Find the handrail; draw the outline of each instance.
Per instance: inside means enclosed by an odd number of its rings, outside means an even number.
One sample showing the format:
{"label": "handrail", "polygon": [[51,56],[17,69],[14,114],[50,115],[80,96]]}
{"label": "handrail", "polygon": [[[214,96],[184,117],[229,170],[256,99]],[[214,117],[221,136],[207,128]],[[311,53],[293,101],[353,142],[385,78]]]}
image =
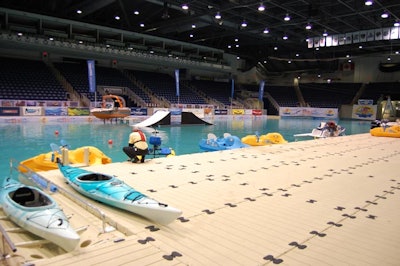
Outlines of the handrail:
{"label": "handrail", "polygon": [[[2,237],[2,247],[6,246],[4,244],[4,240],[8,246],[11,250],[11,251],[15,253],[17,250],[17,249],[12,241],[5,230],[4,231],[3,225],[2,227],[0,223],[0,230]],[[2,251],[2,257],[4,258],[8,255],[5,253],[5,249],[3,250]]]}

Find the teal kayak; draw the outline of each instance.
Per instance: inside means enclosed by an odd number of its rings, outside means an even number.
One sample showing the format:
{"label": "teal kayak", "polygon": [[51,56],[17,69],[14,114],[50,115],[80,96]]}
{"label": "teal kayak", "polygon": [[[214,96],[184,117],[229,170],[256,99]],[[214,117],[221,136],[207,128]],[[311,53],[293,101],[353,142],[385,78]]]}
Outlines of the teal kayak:
{"label": "teal kayak", "polygon": [[122,181],[113,176],[107,174],[88,171],[84,169],[64,165],[59,162],[58,166],[64,177],[73,188],[78,192],[87,197],[111,206],[125,210],[141,216],[160,224],[168,224],[175,220],[182,214],[181,210],[175,208],[159,202],[141,193]]}

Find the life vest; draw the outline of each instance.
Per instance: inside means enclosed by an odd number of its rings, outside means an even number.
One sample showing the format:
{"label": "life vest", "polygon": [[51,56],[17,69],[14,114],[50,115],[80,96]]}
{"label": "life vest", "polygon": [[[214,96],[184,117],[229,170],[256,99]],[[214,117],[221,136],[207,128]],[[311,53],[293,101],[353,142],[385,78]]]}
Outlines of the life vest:
{"label": "life vest", "polygon": [[143,132],[139,130],[138,132],[141,138],[141,141],[146,141],[146,138]]}

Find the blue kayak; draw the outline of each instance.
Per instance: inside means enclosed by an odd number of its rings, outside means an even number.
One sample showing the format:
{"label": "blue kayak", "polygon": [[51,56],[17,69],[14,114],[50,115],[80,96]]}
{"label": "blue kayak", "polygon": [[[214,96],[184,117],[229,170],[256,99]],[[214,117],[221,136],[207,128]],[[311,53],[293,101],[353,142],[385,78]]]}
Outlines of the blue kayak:
{"label": "blue kayak", "polygon": [[79,168],[64,165],[59,162],[58,166],[64,177],[75,190],[87,197],[111,206],[115,207],[137,214],[155,222],[162,224],[168,224],[175,220],[182,214],[181,210],[175,208],[159,202],[141,193],[122,181],[113,176],[101,173],[92,172]]}

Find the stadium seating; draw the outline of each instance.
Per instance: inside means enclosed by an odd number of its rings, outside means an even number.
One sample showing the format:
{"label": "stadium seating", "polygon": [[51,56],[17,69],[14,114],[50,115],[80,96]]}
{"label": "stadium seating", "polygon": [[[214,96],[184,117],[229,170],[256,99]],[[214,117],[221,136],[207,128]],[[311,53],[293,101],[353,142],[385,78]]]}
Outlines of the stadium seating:
{"label": "stadium seating", "polygon": [[360,83],[303,83],[299,85],[300,89],[305,101],[308,105],[312,107],[327,108],[338,108],[344,104],[350,104],[359,89],[360,89],[361,85]]}
{"label": "stadium seating", "polygon": [[1,81],[0,92],[1,98],[19,100],[34,100],[57,101],[68,101],[67,93],[59,83],[44,62],[31,60],[6,58],[0,58],[0,83]]}

